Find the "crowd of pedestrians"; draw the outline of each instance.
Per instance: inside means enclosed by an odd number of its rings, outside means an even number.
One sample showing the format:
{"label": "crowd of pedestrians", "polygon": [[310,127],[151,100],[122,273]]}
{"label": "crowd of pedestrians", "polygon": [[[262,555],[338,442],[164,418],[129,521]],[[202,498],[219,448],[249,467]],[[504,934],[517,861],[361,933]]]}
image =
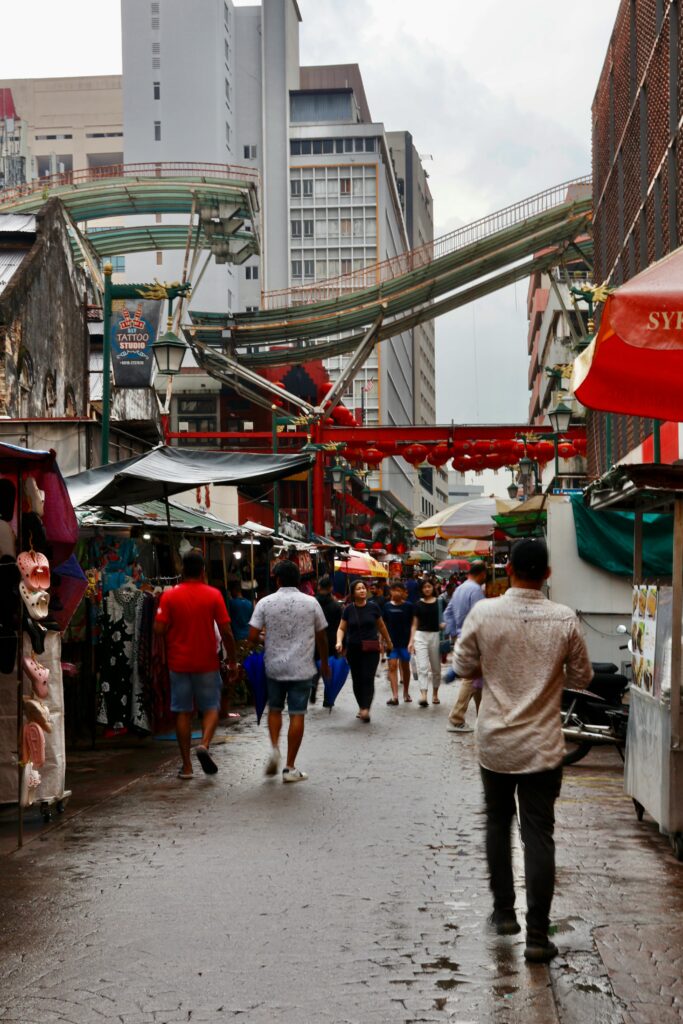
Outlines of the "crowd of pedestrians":
{"label": "crowd of pedestrians", "polygon": [[[548,936],[554,881],[554,804],[560,790],[564,747],[560,719],[562,686],[586,687],[593,673],[575,613],[548,600],[541,589],[550,571],[545,543],[526,539],[513,546],[506,570],[511,584],[502,599],[485,600],[487,566],[481,561],[472,562],[464,580],[452,578],[445,586],[430,574],[418,579],[410,566],[404,578],[383,582],[354,579],[345,598],[334,594],[331,578],[321,577],[315,598],[302,592],[299,570],[292,561],[280,561],[274,568],[275,592],[253,605],[234,590],[227,604],[218,590],[206,585],[202,555],[193,551],[183,558],[183,582],[162,596],[155,629],[164,637],[182,762],[178,777],[184,781],[194,777],[190,753],[192,709],[202,713],[202,738],[194,753],[205,774],[218,771],[209,748],[218,721],[221,693],[219,649],[224,653],[228,678],[236,678],[240,660],[252,649],[262,646],[266,676],[270,749],[265,774],[275,776],[282,769],[283,783],[303,782],[309,777],[297,764],[308,706],[316,702],[320,680],[330,679],[332,654],[347,661],[360,722],[369,724],[380,660],[385,663],[391,693],[387,706],[411,702],[411,678],[417,678],[419,708],[440,704],[441,671],[454,644],[452,670],[460,682],[448,722],[450,733],[472,732],[465,715],[473,699],[477,710],[476,747],[482,775],[486,816],[486,848],[493,905],[490,926],[502,936],[520,931],[515,911],[510,832],[517,799],[524,851],[527,898],[527,960],[544,962],[558,953]],[[281,763],[280,738],[284,708],[289,714],[285,765]]]}

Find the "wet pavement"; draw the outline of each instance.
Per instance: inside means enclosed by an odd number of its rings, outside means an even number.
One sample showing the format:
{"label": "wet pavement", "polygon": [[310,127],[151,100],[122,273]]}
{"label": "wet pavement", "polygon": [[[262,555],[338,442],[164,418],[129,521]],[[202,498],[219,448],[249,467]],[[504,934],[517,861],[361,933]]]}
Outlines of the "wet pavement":
{"label": "wet pavement", "polygon": [[23,850],[0,857],[0,1021],[21,1024],[118,1022],[136,1024],[241,1020],[253,1024],[359,1024],[424,1022],[560,1024],[667,1024],[683,1017],[683,870],[652,822],[639,822],[621,788],[620,763],[615,752],[603,751],[568,769],[558,810],[558,889],[553,913],[561,955],[550,968],[524,964],[522,937],[498,939],[484,927],[490,904],[484,859],[481,794],[472,736],[446,733],[447,709],[455,694],[444,686],[441,707],[385,706],[388,690],[381,684],[371,725],[356,721],[349,691],[331,715],[317,705],[310,713],[300,759],[311,779],[291,787],[261,774],[268,747],[265,728],[248,716],[215,747],[220,774],[180,783],[173,748],[144,750],[125,761],[129,775],[118,793],[114,772],[99,792],[92,782],[88,802],[33,838]]}

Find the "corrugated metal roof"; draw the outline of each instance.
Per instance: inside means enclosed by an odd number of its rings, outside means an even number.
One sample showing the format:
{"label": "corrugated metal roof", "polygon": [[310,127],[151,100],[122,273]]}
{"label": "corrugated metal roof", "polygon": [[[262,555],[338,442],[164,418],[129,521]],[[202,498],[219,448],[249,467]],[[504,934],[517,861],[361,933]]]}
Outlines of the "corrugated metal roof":
{"label": "corrugated metal roof", "polygon": [[0,217],[0,233],[5,233],[36,234],[36,218],[34,215],[20,214],[2,214]]}
{"label": "corrugated metal roof", "polygon": [[0,294],[3,291],[29,251],[27,248],[26,250],[0,251]]}
{"label": "corrugated metal roof", "polygon": [[[88,508],[80,508],[75,510],[80,526],[129,525],[137,523],[142,525],[167,529],[166,505],[160,500],[136,505],[95,510]],[[237,525],[224,523],[208,512],[194,511],[169,500],[169,507],[172,529],[206,532],[230,536],[240,535],[241,531]]]}

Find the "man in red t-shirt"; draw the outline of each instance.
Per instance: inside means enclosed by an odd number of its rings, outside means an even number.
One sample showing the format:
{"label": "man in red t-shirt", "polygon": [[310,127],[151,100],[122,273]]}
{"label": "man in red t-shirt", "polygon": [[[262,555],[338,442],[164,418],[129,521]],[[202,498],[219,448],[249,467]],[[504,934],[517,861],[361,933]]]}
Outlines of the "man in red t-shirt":
{"label": "man in red t-shirt", "polygon": [[195,753],[204,773],[214,774],[219,770],[208,749],[218,723],[221,692],[221,682],[216,627],[225,646],[231,676],[237,675],[236,651],[227,608],[220,592],[206,583],[204,558],[200,552],[192,550],[183,559],[183,581],[161,596],[154,629],[157,634],[165,637],[167,661],[171,686],[171,710],[176,713],[176,732],[182,758],[182,767],[178,773],[180,780],[192,779],[193,771],[190,754],[192,717],[195,703],[202,716],[202,740]]}

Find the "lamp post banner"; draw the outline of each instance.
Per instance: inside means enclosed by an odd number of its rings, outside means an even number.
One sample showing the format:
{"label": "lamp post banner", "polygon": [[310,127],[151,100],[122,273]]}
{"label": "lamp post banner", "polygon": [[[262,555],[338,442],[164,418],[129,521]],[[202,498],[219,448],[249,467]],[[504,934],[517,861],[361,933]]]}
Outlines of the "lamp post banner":
{"label": "lamp post banner", "polygon": [[162,320],[164,302],[159,300],[134,299],[130,300],[119,299],[112,302],[111,342],[112,366],[115,385],[121,388],[141,389],[150,387],[152,383],[154,364],[152,346],[157,338]]}

